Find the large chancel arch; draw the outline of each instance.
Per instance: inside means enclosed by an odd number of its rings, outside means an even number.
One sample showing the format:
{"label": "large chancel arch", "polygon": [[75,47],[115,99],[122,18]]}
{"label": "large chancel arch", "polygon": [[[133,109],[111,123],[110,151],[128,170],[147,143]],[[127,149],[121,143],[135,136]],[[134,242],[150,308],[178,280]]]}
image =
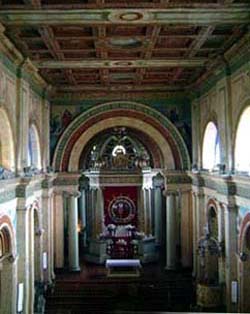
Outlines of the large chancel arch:
{"label": "large chancel arch", "polygon": [[189,169],[190,165],[189,155],[185,144],[181,136],[175,126],[165,117],[160,113],[155,110],[144,105],[133,102],[124,102],[118,102],[106,103],[98,106],[85,112],[76,118],[67,128],[60,139],[56,148],[53,163],[55,170],[60,171],[77,171],[79,168],[79,163],[83,149],[94,136],[108,128],[117,127],[123,127],[132,128],[138,132],[144,133],[151,141],[157,145],[163,158],[163,162],[162,167],[169,169]]}

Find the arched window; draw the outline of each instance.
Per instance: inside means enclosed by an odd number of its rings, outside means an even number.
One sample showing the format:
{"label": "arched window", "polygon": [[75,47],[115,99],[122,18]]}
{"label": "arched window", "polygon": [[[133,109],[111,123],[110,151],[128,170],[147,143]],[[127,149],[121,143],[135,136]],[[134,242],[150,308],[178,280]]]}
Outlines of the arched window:
{"label": "arched window", "polygon": [[250,147],[249,143],[250,125],[250,106],[244,110],[244,111],[240,118],[236,134],[235,149],[235,169],[238,171],[245,171],[250,172]]}
{"label": "arched window", "polygon": [[202,165],[204,169],[212,170],[216,165],[220,163],[220,149],[219,136],[216,125],[212,122],[208,122],[204,135],[203,141],[202,156]]}
{"label": "arched window", "polygon": [[35,126],[33,125],[31,125],[29,129],[28,140],[28,165],[31,166],[31,165],[39,169],[41,168],[41,154],[40,149],[39,138],[37,130]]}
{"label": "arched window", "polygon": [[15,168],[15,162],[14,145],[13,136],[11,126],[7,115],[4,109],[0,107],[0,166],[9,170],[14,170]]}

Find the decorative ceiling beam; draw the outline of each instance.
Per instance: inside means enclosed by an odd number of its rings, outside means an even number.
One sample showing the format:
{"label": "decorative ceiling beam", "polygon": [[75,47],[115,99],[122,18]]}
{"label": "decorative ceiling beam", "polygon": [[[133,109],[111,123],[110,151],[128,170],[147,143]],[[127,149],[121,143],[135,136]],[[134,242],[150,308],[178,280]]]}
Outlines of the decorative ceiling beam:
{"label": "decorative ceiling beam", "polygon": [[[60,51],[64,53],[89,53],[94,53],[96,50],[93,48],[75,48],[77,49],[71,48],[64,48],[60,50]],[[163,47],[165,48],[156,48],[155,47],[154,52],[160,52],[164,53],[173,52],[184,52],[188,50],[188,48],[179,47],[167,48]],[[29,51],[32,53],[39,53],[43,54],[44,53],[48,53],[48,50],[45,48],[34,48],[30,49],[29,47]],[[199,52],[200,51],[205,52],[213,52],[220,51],[220,49],[218,48],[210,48],[206,47],[208,48],[200,48]],[[19,36],[16,40],[20,40],[18,41],[21,42],[21,40]],[[101,59],[107,59],[107,57],[103,58]],[[116,49],[112,50],[115,51],[115,50]]]}
{"label": "decorative ceiling beam", "polygon": [[64,85],[60,84],[60,86],[55,86],[55,90],[58,92],[62,92],[61,91],[65,92],[88,91],[93,91],[95,92],[102,91],[106,92],[109,91],[124,92],[133,91],[131,92],[140,91],[181,91],[185,90],[186,85],[182,85],[168,86],[165,83],[161,84],[157,84],[139,85],[132,83],[130,84],[116,84],[107,86],[92,84],[94,85],[86,84],[79,84],[75,86]]}
{"label": "decorative ceiling beam", "polygon": [[[89,2],[79,3],[66,2],[64,3],[53,3],[43,4],[42,7],[44,9],[61,9],[65,10],[76,9],[96,9],[97,5],[102,8],[112,9],[125,8],[125,1],[119,1],[111,3],[100,0],[98,4],[94,0]],[[135,8],[133,9],[142,8],[147,9],[179,8],[183,7],[183,2],[179,2],[167,0],[160,0],[152,2],[147,1],[143,2],[140,1],[136,2],[137,1],[126,2],[126,7],[129,8]],[[218,0],[218,3],[205,2],[207,3],[195,2],[186,2],[185,5],[186,8],[219,8],[223,5],[225,0]],[[2,6],[3,9],[23,9],[25,5],[21,4],[4,3]],[[240,7],[245,4],[240,3],[237,3],[234,5]],[[229,2],[232,0],[228,0]]]}
{"label": "decorative ceiling beam", "polygon": [[[95,44],[96,56],[97,58],[101,58],[103,60],[108,59],[108,54],[106,49],[103,49],[103,45],[102,41],[106,36],[106,27],[101,25],[100,25],[95,29],[94,30],[94,36],[98,38],[97,39],[94,43]],[[99,70],[100,78],[101,82],[105,85],[108,85],[109,83],[109,70],[106,68],[100,68]],[[96,0],[98,1],[100,0]]]}
{"label": "decorative ceiling beam", "polygon": [[[202,27],[196,39],[192,41],[191,45],[188,48],[185,54],[185,57],[189,58],[193,58],[201,48],[206,41],[213,32],[215,28],[214,26],[205,26],[207,27]],[[184,68],[178,68],[176,72],[174,77],[174,81],[177,80],[178,80],[182,73],[183,69]]]}
{"label": "decorative ceiling beam", "polygon": [[[60,50],[60,46],[55,37],[53,32],[52,28],[48,26],[44,26],[39,28],[39,32],[51,55],[56,59],[62,61],[60,62],[64,62],[64,55],[62,51]],[[68,69],[65,69],[65,74],[68,80],[71,84],[76,84],[76,82],[73,75],[72,70]]]}
{"label": "decorative ceiling beam", "polygon": [[189,25],[204,25],[239,24],[249,24],[250,18],[250,7],[247,3],[245,6],[239,6],[229,5],[225,8],[221,7],[215,8],[186,8],[152,9],[102,9],[96,10],[92,9],[72,10],[14,10],[0,10],[0,22],[6,25],[35,25],[39,26],[44,25],[98,25],[103,24],[110,25],[114,24],[135,25],[145,25],[149,24],[172,25],[182,24]]}
{"label": "decorative ceiling beam", "polygon": [[97,69],[102,68],[106,69],[115,68],[146,68],[153,67],[151,68],[172,67],[203,67],[208,60],[207,58],[196,58],[184,59],[180,58],[174,59],[163,59],[141,60],[140,59],[134,60],[87,60],[89,59],[78,61],[37,61],[33,63],[39,68],[51,68],[58,69],[69,68],[73,69],[82,68],[88,68]]}
{"label": "decorative ceiling beam", "polygon": [[[141,58],[144,59],[149,59],[152,57],[153,49],[154,49],[159,35],[161,30],[161,26],[157,25],[156,25],[152,27],[148,26],[146,33],[147,43],[144,50],[141,53]],[[138,79],[139,82],[137,83],[141,84],[146,73],[146,69],[144,68],[140,68],[136,70],[136,72]]]}
{"label": "decorative ceiling beam", "polygon": [[[58,35],[56,36],[57,40],[67,41],[76,40],[83,41],[90,40],[88,41],[96,40],[98,37],[94,35],[92,36],[84,36],[78,35],[80,36],[75,35],[69,36]],[[182,39],[188,38],[192,39],[197,37],[197,35],[191,34],[184,34],[186,35],[180,34],[169,34],[165,35],[158,35],[159,39],[163,38],[167,38]],[[37,36],[32,37],[28,36],[21,36],[22,39],[28,42],[40,42],[41,38]],[[224,34],[212,34],[211,33],[210,38],[224,38],[228,35]],[[139,40],[145,40],[145,36],[144,35],[138,36],[140,35],[133,36],[134,39]],[[124,34],[123,33],[122,38],[131,38],[131,34]],[[117,35],[112,35],[112,38],[121,38],[121,36]],[[12,28],[11,27],[11,31],[13,28],[15,31],[16,27]],[[18,30],[21,31],[21,30],[18,26]]]}

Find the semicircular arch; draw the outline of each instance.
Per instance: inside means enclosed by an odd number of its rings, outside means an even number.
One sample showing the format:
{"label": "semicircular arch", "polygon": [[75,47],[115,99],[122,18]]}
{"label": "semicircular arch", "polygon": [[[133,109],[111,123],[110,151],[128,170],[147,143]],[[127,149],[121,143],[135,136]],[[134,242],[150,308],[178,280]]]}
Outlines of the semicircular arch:
{"label": "semicircular arch", "polygon": [[169,153],[173,158],[176,169],[189,169],[190,165],[190,160],[188,151],[184,141],[176,127],[164,116],[159,112],[145,105],[133,102],[124,101],[120,102],[116,101],[97,106],[83,113],[74,119],[62,135],[57,145],[54,156],[53,165],[56,171],[77,170],[72,162],[79,161],[80,152],[87,143],[84,137],[88,134],[88,140],[100,131],[110,127],[110,123],[114,126],[123,126],[132,127],[142,131],[152,138],[156,140],[163,154],[164,160],[164,165],[173,169],[173,164],[170,164]]}

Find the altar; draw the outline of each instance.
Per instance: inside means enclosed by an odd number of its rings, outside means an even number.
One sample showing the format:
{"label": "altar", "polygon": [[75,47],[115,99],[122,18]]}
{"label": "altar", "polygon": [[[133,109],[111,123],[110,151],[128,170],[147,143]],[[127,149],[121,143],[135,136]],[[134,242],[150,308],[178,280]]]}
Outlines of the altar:
{"label": "altar", "polygon": [[107,273],[107,277],[113,278],[122,277],[126,278],[131,277],[139,277],[140,275],[140,270],[142,267],[139,259],[107,259],[106,262]]}

